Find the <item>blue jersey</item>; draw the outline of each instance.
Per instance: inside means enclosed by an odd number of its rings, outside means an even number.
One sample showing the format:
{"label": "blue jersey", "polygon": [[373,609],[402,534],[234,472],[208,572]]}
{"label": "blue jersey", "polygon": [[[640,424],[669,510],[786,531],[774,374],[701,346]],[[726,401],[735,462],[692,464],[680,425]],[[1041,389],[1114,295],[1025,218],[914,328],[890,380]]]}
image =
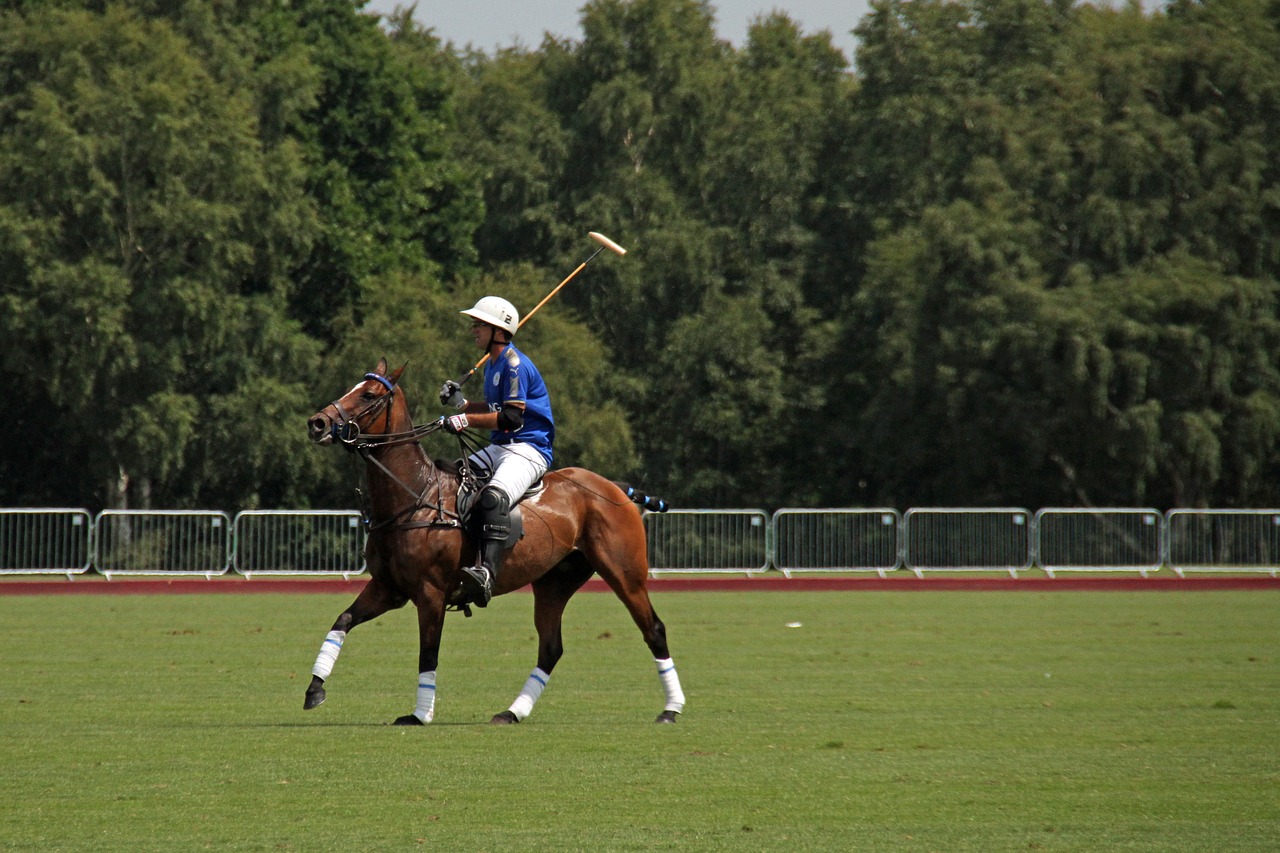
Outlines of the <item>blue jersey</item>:
{"label": "blue jersey", "polygon": [[485,368],[484,377],[485,400],[491,411],[498,412],[508,403],[522,404],[523,408],[523,426],[517,431],[494,430],[491,434],[491,443],[498,444],[525,443],[534,447],[546,458],[548,465],[552,463],[555,428],[548,391],[537,367],[512,344],[508,344],[496,359],[490,359]]}

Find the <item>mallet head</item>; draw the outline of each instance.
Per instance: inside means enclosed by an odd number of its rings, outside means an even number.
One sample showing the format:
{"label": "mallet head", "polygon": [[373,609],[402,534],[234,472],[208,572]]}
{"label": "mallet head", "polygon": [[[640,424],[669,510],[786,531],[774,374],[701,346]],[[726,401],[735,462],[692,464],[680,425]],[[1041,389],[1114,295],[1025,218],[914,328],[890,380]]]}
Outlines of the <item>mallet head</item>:
{"label": "mallet head", "polygon": [[612,251],[621,256],[625,255],[627,250],[612,240],[598,232],[589,232],[589,237],[604,247]]}

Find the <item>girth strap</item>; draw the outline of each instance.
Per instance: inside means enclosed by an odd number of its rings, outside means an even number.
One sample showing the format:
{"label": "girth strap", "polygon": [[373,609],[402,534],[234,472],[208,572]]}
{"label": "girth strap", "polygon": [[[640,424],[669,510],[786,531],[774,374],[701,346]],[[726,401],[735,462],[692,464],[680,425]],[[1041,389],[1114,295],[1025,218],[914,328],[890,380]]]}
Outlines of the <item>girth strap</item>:
{"label": "girth strap", "polygon": [[396,529],[419,529],[424,528],[443,529],[458,528],[462,525],[455,519],[439,519],[437,520],[426,520],[402,522],[396,524]]}

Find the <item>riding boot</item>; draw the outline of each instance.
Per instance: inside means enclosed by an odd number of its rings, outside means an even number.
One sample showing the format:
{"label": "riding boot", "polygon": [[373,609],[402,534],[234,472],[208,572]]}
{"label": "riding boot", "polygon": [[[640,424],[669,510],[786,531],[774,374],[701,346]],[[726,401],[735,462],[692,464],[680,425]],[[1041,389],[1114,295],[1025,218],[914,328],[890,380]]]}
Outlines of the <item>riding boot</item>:
{"label": "riding boot", "polygon": [[479,524],[479,565],[475,567],[463,567],[465,574],[464,583],[468,586],[471,602],[482,608],[487,606],[493,594],[510,530],[510,518],[507,496],[495,488],[487,488],[481,492],[476,507]]}

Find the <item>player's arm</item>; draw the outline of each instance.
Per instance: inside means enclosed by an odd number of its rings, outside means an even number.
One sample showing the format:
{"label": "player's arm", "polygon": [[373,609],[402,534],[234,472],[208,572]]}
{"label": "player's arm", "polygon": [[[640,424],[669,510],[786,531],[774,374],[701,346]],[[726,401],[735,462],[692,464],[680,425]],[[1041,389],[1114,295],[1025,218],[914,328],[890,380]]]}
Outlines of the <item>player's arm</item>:
{"label": "player's arm", "polygon": [[466,419],[465,427],[481,430],[499,430],[513,432],[519,430],[523,425],[524,402],[507,402],[497,411],[492,411],[488,405],[482,402],[470,402],[461,410]]}

